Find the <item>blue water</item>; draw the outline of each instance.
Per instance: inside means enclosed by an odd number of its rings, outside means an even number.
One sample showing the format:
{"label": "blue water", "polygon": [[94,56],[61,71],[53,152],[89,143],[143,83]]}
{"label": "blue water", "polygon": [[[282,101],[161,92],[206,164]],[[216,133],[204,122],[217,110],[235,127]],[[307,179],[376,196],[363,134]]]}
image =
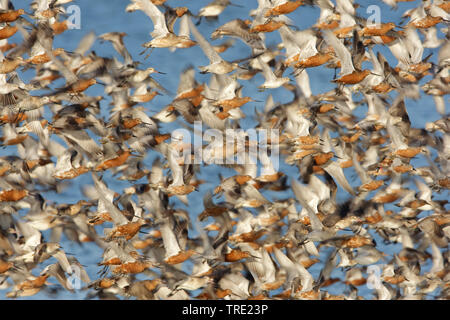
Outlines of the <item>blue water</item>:
{"label": "blue water", "polygon": [[[195,66],[207,65],[208,61],[199,47],[178,50],[171,52],[167,49],[156,49],[152,51],[149,58],[144,61],[144,55],[138,55],[143,49],[141,44],[151,39],[149,33],[154,29],[151,20],[140,11],[126,13],[125,8],[130,2],[122,0],[78,0],[71,2],[81,8],[81,30],[69,30],[55,37],[54,48],[62,47],[69,51],[75,49],[84,35],[92,31],[97,35],[114,31],[126,32],[127,36],[123,39],[134,60],[142,62],[141,68],[153,67],[167,75],[154,75],[155,79],[172,93],[176,92],[181,71],[191,64]],[[213,189],[217,184],[219,171],[225,177],[235,174],[233,170],[212,165],[201,168],[198,178],[206,181],[197,191],[189,195],[190,206],[186,208],[182,203],[175,199],[171,199],[176,207],[187,209],[193,220],[203,209],[202,198],[206,191]],[[96,265],[101,259],[102,250],[92,243],[85,243],[81,246],[66,240],[63,235],[62,245],[65,252],[72,254],[84,265],[91,279],[97,279],[97,272],[101,269]],[[406,104],[413,127],[424,127],[425,123],[440,119],[431,97],[423,94],[420,100],[407,99]],[[247,19],[250,10],[257,7],[257,0],[239,1],[242,8],[230,6],[223,13],[216,22],[203,21],[198,30],[207,38],[219,26],[228,21],[236,18]],[[84,197],[81,191],[82,185],[93,184],[90,175],[86,174],[71,181],[70,186],[60,193],[50,192],[41,193],[47,201],[58,203],[74,203]],[[257,75],[252,80],[245,82],[244,95],[252,97],[256,100],[265,101],[270,93],[277,104],[289,102],[293,95],[282,88],[258,93],[257,88],[264,81],[261,75]],[[399,8],[395,11],[380,1],[358,1],[361,5],[357,13],[367,18],[366,7],[374,3],[381,7],[382,22],[399,21],[402,13],[408,9],[416,6],[420,1],[399,4]],[[325,68],[308,69],[313,95],[326,92],[334,88],[334,84],[330,82],[333,70]],[[320,9],[303,6],[294,12],[288,15],[300,29],[309,28],[319,18]],[[45,291],[24,299],[84,299],[88,291],[82,290],[71,293],[61,289],[55,294],[50,295]],[[256,102],[245,105],[242,109],[248,116],[240,121],[243,129],[250,128],[256,123],[253,116],[255,108],[261,113],[264,108],[264,102]],[[234,47],[221,54],[224,59],[229,61],[251,55],[250,49],[238,39]],[[147,112],[150,116],[172,101],[174,95],[159,95],[145,105]],[[97,85],[86,90],[88,95],[102,95],[105,99],[101,101],[102,116],[108,117],[111,99],[103,92],[103,86]],[[100,56],[121,58],[108,42],[100,44],[97,40],[91,49]],[[166,2],[169,6],[187,6],[194,14],[210,0],[192,1],[184,1],[170,0]],[[116,180],[106,173],[104,178],[109,188],[119,192],[131,184]],[[378,235],[374,234],[376,241],[380,244],[379,248],[391,254],[401,249],[400,245],[384,245]],[[280,192],[263,192],[271,200],[293,197],[292,191]],[[266,36],[266,46],[276,45],[281,40],[277,31]],[[298,170],[281,162],[281,170],[293,177],[298,177]],[[351,168],[344,172],[352,184],[360,183],[356,174]],[[338,283],[326,289],[333,294],[343,293],[343,285]],[[397,62],[388,49],[381,49],[390,64],[395,66]],[[151,150],[144,162],[149,169],[157,154]],[[323,265],[319,263],[308,269],[316,279]],[[373,291],[361,286],[359,293],[369,299],[373,297]],[[176,123],[161,126],[160,132],[168,132],[180,126]],[[13,146],[0,150],[0,155],[15,154],[16,148]],[[14,1],[15,7],[28,9],[29,1]],[[56,261],[49,259],[33,271],[36,275],[47,265]],[[210,76],[197,73],[196,77],[199,82],[208,82]],[[437,50],[425,49],[424,57],[433,51],[431,61],[436,62]],[[34,71],[30,70],[20,76],[26,82],[32,77]],[[361,105],[354,113],[364,118],[366,107]],[[338,196],[339,201],[345,200],[349,195],[340,189]],[[343,271],[335,269],[331,277],[343,277]],[[328,251],[324,248],[320,253],[320,258],[323,263]],[[423,159],[419,158],[412,164],[417,165],[426,165]],[[23,41],[18,34],[13,37],[11,42]],[[4,299],[8,290],[0,290],[0,299]],[[55,88],[63,85],[62,81],[58,81],[51,85]],[[49,278],[55,287],[59,287],[55,279]],[[420,84],[427,82],[430,77],[425,77]],[[48,120],[51,115],[48,109],[46,113]],[[97,228],[98,233],[102,234],[101,226]],[[218,44],[224,40],[216,40],[213,44]],[[44,231],[44,236],[48,239],[49,233]],[[196,235],[196,231],[192,231],[191,237]],[[437,197],[449,197],[444,194]],[[290,69],[284,75],[290,74]],[[441,32],[438,37],[443,37]]]}

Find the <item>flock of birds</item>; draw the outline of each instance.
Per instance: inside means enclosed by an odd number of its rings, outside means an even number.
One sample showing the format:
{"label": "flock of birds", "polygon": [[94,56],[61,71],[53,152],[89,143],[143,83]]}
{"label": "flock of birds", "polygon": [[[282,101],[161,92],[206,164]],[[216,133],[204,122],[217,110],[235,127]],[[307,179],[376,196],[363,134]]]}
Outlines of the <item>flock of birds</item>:
{"label": "flock of birds", "polygon": [[[15,9],[10,1],[1,0],[0,5],[0,63],[1,143],[11,154],[0,158],[0,290],[6,290],[9,298],[32,296],[41,291],[86,290],[87,298],[188,299],[361,299],[360,288],[372,284],[374,299],[441,299],[450,299],[449,251],[450,221],[446,198],[450,184],[450,121],[444,110],[450,91],[450,1],[418,1],[417,7],[403,13],[403,22],[373,23],[357,15],[354,0],[257,0],[257,8],[233,20],[223,23],[220,14],[239,5],[226,0],[214,0],[195,14],[186,7],[169,7],[164,0],[131,0],[125,11],[141,11],[149,17],[150,40],[142,44],[150,62],[154,50],[185,50],[198,45],[211,64],[204,66],[188,66],[179,77],[179,85],[171,103],[150,114],[146,111],[155,95],[170,95],[169,91],[153,78],[157,68],[141,68],[124,45],[125,33],[87,34],[73,52],[53,47],[53,37],[71,28],[63,7],[72,0],[35,0],[28,9]],[[176,122],[194,133],[193,124],[200,120],[205,130],[241,129],[240,120],[246,116],[241,107],[256,100],[243,95],[243,90],[259,72],[264,78],[260,92],[280,88],[294,99],[281,105],[268,94],[263,112],[254,112],[255,129],[276,130],[279,139],[267,140],[268,152],[258,154],[258,163],[223,164],[223,157],[245,153],[254,142],[246,135],[244,145],[204,143],[200,148],[211,162],[235,172],[232,176],[205,181],[196,177],[208,165],[192,163],[195,150],[178,135],[163,131],[162,125]],[[98,261],[98,279],[91,279],[76,257],[65,252],[62,238],[81,244],[89,242],[104,250]],[[430,94],[442,119],[427,123],[424,128],[412,127],[405,100],[418,98]],[[80,175],[91,175],[93,184],[81,186],[85,198],[68,203],[53,203],[42,194],[49,191],[61,193]],[[334,69],[334,90],[313,95],[307,72],[317,67]],[[308,29],[299,30],[288,14],[308,6],[320,8],[319,20]],[[241,41],[249,48],[238,61],[226,61],[220,56],[236,42]],[[96,41],[111,43],[118,57],[102,57],[89,50]],[[121,193],[114,192],[103,177],[109,170],[116,179],[130,182]],[[204,210],[188,196],[206,182],[215,186],[203,195]],[[269,47],[265,40],[268,33],[278,33],[282,42]],[[401,244],[399,251],[388,255],[381,249],[383,244]],[[103,88],[104,96],[88,96],[85,91],[92,86]],[[203,24],[219,23],[211,35],[201,33]],[[35,72],[28,84],[20,78],[18,70]],[[280,153],[280,169],[269,158],[275,147]],[[382,0],[396,11],[405,0]],[[389,49],[397,65],[388,62],[379,49]],[[326,289],[336,283],[342,284],[342,293],[332,294]],[[367,105],[366,117],[355,116],[355,109]],[[196,80],[197,71],[210,77],[208,84]],[[147,154],[158,154],[150,167],[144,161]],[[22,35],[22,43],[7,42],[17,32]],[[435,63],[423,51],[427,49],[436,49]],[[316,277],[307,269],[317,264],[322,266]],[[377,279],[369,272],[374,265],[380,268]],[[298,174],[282,173],[285,167],[297,169]],[[356,172],[356,183],[348,182],[350,172]],[[336,269],[342,270],[343,278],[331,276]],[[296,197],[269,196],[287,194],[291,189]],[[344,201],[337,199],[338,191],[348,196]],[[81,281],[78,289],[73,286],[75,276]],[[416,158],[429,165],[417,166]],[[215,46],[211,40],[225,39]],[[54,81],[65,82],[55,89]],[[111,107],[104,103],[107,96]]]}

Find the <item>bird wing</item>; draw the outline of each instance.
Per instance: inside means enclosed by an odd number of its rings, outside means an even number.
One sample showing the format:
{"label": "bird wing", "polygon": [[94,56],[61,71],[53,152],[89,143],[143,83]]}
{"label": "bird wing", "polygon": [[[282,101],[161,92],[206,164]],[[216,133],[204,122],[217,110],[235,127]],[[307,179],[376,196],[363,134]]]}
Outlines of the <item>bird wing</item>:
{"label": "bird wing", "polygon": [[174,186],[180,186],[184,185],[184,179],[183,170],[182,166],[179,165],[177,161],[178,155],[178,151],[175,149],[169,146],[168,151],[167,157],[172,174],[173,181],[171,185]]}
{"label": "bird wing", "polygon": [[160,228],[161,235],[166,253],[166,258],[168,258],[177,255],[181,250],[176,237],[170,225],[168,220],[163,222]]}
{"label": "bird wing", "polygon": [[292,187],[295,195],[297,199],[302,206],[302,207],[306,209],[310,220],[311,221],[311,225],[313,230],[323,230],[323,225],[321,221],[317,217],[315,212],[308,203],[308,198],[307,200],[305,196],[307,193],[307,187],[303,186],[293,179],[292,182]]}
{"label": "bird wing", "polygon": [[322,167],[325,171],[329,173],[337,182],[342,187],[348,192],[353,195],[357,195],[353,189],[350,185],[345,176],[343,170],[336,162],[332,161],[330,163]]}
{"label": "bird wing", "polygon": [[154,30],[150,33],[153,38],[163,37],[169,33],[165,20],[164,14],[150,1],[144,0],[133,0],[139,4],[139,9],[143,11],[152,21],[154,25]]}
{"label": "bird wing", "polygon": [[213,64],[222,62],[223,60],[220,56],[214,49],[210,43],[203,37],[194,24],[190,18],[188,21],[190,29],[200,47],[203,51],[204,53],[210,61],[210,64]]}
{"label": "bird wing", "polygon": [[324,30],[323,35],[325,40],[328,45],[332,46],[338,58],[341,62],[341,70],[340,75],[344,75],[349,74],[355,71],[352,61],[352,57],[350,52],[340,40],[334,35],[332,31],[328,30]]}
{"label": "bird wing", "polygon": [[113,204],[111,200],[108,200],[107,188],[106,186],[98,177],[93,171],[92,175],[97,192],[99,197],[99,201],[101,200],[109,214],[111,218],[114,222],[117,225],[121,225],[125,224],[129,222],[128,220],[117,207]]}
{"label": "bird wing", "polygon": [[401,133],[399,129],[392,124],[392,116],[389,115],[387,121],[386,128],[391,140],[392,145],[394,149],[394,151],[408,148],[408,147],[404,141],[404,137]]}
{"label": "bird wing", "polygon": [[96,39],[96,36],[94,32],[90,32],[82,38],[74,52],[78,54],[83,55],[89,50],[94,43]]}
{"label": "bird wing", "polygon": [[277,79],[277,78],[270,67],[269,67],[267,63],[265,63],[259,56],[257,57],[260,67],[261,65],[263,75],[267,82],[274,81]]}
{"label": "bird wing", "polygon": [[183,36],[187,38],[189,38],[190,34],[189,23],[189,16],[186,14],[180,18],[178,36]]}

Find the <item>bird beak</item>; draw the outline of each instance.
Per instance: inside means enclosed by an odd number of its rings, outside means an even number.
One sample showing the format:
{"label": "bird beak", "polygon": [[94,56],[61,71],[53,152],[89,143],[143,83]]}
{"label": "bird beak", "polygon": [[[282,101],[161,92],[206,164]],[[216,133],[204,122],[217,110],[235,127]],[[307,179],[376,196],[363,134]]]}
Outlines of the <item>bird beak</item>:
{"label": "bird beak", "polygon": [[237,67],[246,71],[250,71],[248,68],[238,65],[237,66]]}
{"label": "bird beak", "polygon": [[232,3],[229,3],[230,6],[233,6],[242,8],[244,6],[236,4]]}

